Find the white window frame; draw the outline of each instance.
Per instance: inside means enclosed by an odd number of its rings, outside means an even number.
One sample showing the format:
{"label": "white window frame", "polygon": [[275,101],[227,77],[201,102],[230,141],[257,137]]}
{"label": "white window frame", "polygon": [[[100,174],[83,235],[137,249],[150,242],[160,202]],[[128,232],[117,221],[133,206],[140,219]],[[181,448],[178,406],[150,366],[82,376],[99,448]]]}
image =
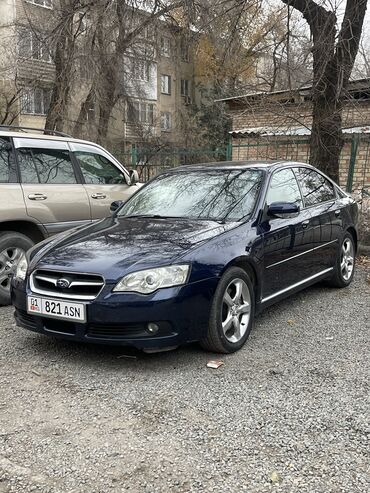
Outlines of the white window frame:
{"label": "white window frame", "polygon": [[53,9],[53,0],[26,0],[26,2],[40,7],[49,9]]}
{"label": "white window frame", "polygon": [[137,117],[130,121],[132,123],[138,123],[146,125],[153,126],[154,125],[155,105],[152,103],[141,101],[131,101],[130,103],[132,106],[132,112]]}
{"label": "white window frame", "polygon": [[170,38],[166,36],[162,36],[161,39],[161,55],[165,57],[170,58],[171,56],[171,38]]}
{"label": "white window frame", "polygon": [[171,76],[166,74],[161,74],[161,94],[170,95],[171,95]]}
{"label": "white window frame", "polygon": [[161,123],[160,121],[161,131],[163,131],[168,132],[172,130],[172,117],[171,112],[166,111],[162,111],[164,112],[161,112]]}
{"label": "white window frame", "polygon": [[[18,36],[18,55],[20,50],[20,46],[22,42],[21,36],[25,36],[29,37],[28,43],[29,41],[28,55],[19,55],[21,58],[35,60],[46,63],[53,63],[51,56],[49,51],[39,39],[35,32],[33,30],[24,27],[19,29]],[[47,58],[43,58],[45,54]]]}
{"label": "white window frame", "polygon": [[[20,113],[25,114],[45,116],[47,114],[48,106],[44,103],[46,103],[45,95],[47,90],[49,93],[49,99],[51,96],[51,88],[38,87],[30,88],[25,87],[22,92],[20,100]],[[37,91],[40,91],[41,94],[40,105],[41,112],[36,111],[36,101]],[[50,99],[49,102],[50,105]]]}

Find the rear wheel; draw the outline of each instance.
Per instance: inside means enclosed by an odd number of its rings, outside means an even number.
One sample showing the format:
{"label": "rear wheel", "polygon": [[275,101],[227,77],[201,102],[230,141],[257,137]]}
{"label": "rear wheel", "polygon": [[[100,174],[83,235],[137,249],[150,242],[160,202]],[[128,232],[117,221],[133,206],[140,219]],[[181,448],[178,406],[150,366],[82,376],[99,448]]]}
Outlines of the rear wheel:
{"label": "rear wheel", "polygon": [[5,232],[0,234],[0,305],[8,305],[10,302],[10,288],[11,278],[15,273],[19,259],[26,251],[34,245],[34,243],[31,239],[24,235],[16,232]]}
{"label": "rear wheel", "polygon": [[219,283],[214,296],[212,304],[208,332],[206,338],[201,341],[201,344],[204,349],[221,353],[231,353],[236,351],[242,347],[247,339],[253,326],[254,312],[254,291],[252,283],[249,277],[243,269],[236,267],[232,267],[225,272]]}
{"label": "rear wheel", "polygon": [[329,281],[330,285],[341,288],[348,286],[352,282],[354,274],[355,268],[355,247],[353,238],[351,234],[347,232],[344,237],[341,245],[340,250],[337,256],[333,277]]}

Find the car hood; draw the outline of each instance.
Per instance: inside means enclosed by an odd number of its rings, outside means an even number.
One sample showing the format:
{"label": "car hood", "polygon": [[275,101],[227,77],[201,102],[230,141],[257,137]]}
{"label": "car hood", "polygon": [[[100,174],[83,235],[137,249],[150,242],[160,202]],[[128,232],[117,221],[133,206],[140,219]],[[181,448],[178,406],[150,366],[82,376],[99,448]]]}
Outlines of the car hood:
{"label": "car hood", "polygon": [[105,219],[86,228],[80,229],[46,245],[33,257],[30,268],[49,268],[79,272],[98,273],[104,275],[107,281],[115,281],[126,273],[151,267],[170,264],[186,254],[190,250],[215,237],[235,227],[238,223],[229,223],[221,224],[214,221],[185,219],[181,218],[114,217]]}

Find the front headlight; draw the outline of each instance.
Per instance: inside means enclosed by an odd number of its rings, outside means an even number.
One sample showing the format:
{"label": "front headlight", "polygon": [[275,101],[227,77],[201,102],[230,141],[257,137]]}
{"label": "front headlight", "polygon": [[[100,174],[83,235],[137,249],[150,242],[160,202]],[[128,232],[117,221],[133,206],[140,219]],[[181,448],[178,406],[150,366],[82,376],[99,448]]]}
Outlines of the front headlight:
{"label": "front headlight", "polygon": [[134,272],[123,277],[119,283],[115,287],[112,291],[127,292],[135,292],[144,294],[148,294],[153,292],[160,288],[175,286],[183,284],[186,282],[189,270],[189,265],[185,264],[186,265],[176,265],[151,269]]}
{"label": "front headlight", "polygon": [[20,258],[17,265],[15,273],[15,278],[19,280],[25,280],[27,272],[28,264],[28,262],[25,254],[23,253]]}

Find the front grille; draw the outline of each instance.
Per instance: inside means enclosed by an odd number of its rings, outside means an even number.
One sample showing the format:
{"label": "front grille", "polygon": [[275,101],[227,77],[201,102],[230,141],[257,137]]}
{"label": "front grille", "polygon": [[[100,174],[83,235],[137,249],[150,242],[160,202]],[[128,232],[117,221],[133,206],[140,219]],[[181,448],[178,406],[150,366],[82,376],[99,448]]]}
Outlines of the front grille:
{"label": "front grille", "polygon": [[121,339],[132,337],[147,337],[150,335],[146,330],[146,326],[142,324],[131,324],[133,325],[117,326],[103,326],[95,325],[89,327],[86,333],[87,337],[96,338]]}
{"label": "front grille", "polygon": [[104,280],[102,276],[94,274],[77,273],[49,270],[40,269],[33,272],[30,277],[30,285],[32,292],[62,298],[86,300],[94,300],[104,286]]}
{"label": "front grille", "polygon": [[[86,333],[87,337],[99,339],[99,338],[121,340],[128,338],[137,338],[154,337],[151,333],[147,331],[147,324],[139,323],[127,324],[121,326],[115,325],[100,325],[96,324],[88,326]],[[170,323],[166,321],[160,321],[162,322],[157,322],[159,326],[159,330],[156,336],[164,336],[174,334]]]}

